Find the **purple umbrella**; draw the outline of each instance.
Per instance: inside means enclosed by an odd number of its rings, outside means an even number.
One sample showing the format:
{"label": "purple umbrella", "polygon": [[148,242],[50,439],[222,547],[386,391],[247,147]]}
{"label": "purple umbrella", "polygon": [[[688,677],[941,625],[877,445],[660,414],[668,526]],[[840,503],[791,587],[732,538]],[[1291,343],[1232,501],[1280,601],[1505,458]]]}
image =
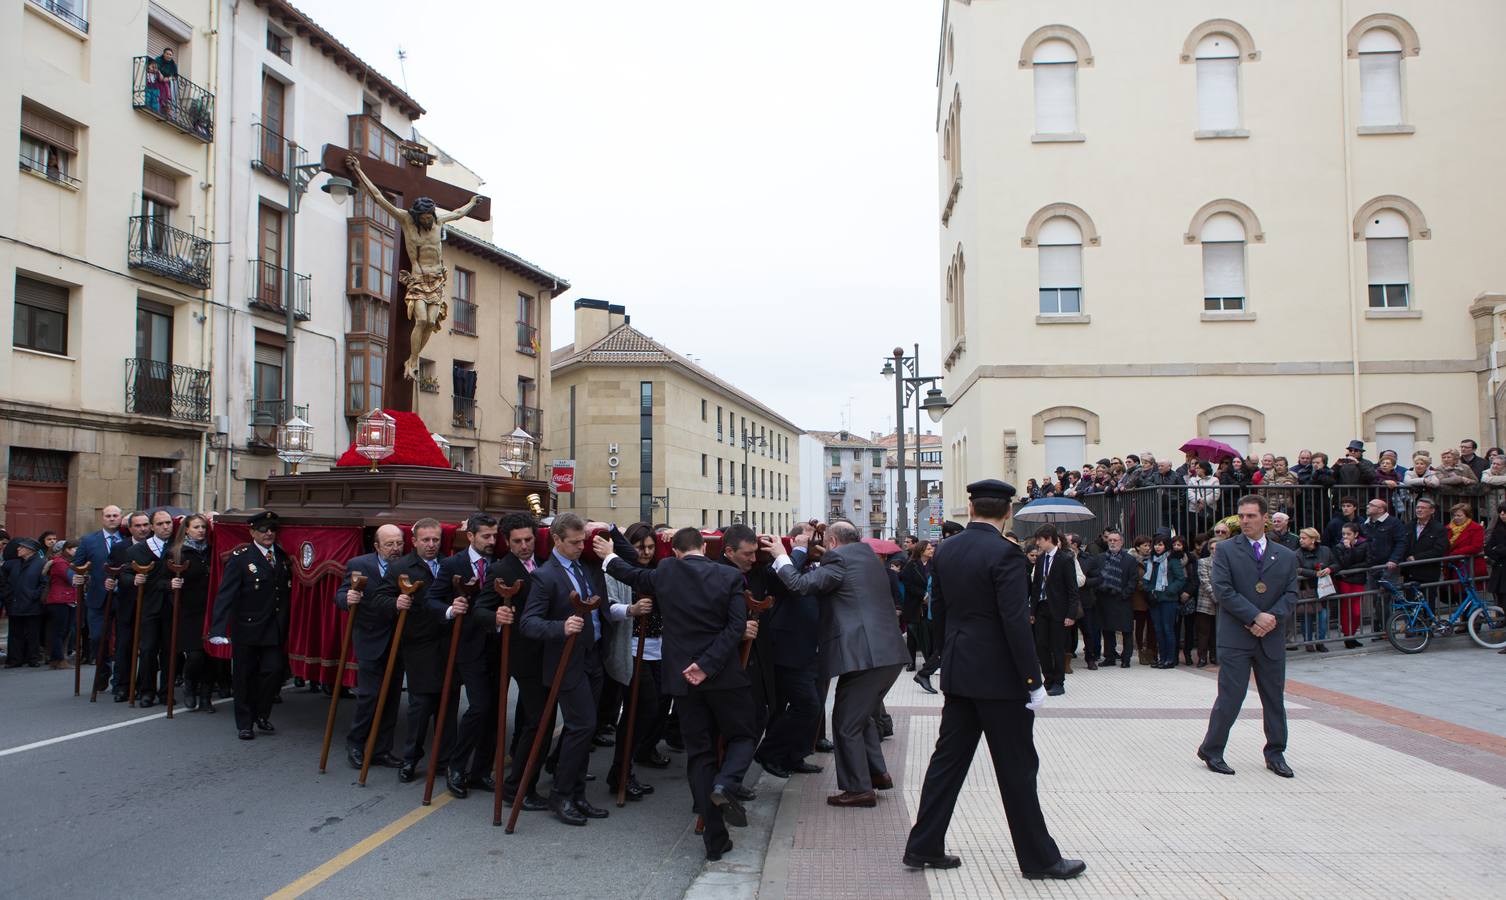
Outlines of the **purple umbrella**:
{"label": "purple umbrella", "polygon": [[1222,442],[1206,438],[1195,438],[1185,443],[1179,448],[1182,452],[1195,454],[1197,458],[1211,462],[1234,458],[1241,455],[1236,449]]}

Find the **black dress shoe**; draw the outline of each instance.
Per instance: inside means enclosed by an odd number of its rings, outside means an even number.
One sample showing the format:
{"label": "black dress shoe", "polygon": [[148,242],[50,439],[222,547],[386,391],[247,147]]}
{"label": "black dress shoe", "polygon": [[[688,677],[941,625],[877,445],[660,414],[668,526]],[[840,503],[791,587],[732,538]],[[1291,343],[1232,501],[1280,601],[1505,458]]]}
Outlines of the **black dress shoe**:
{"label": "black dress shoe", "polygon": [[575,826],[585,826],[588,820],[581,812],[577,810],[574,803],[566,798],[551,797],[548,802],[548,807],[553,812],[557,819],[565,824]]}
{"label": "black dress shoe", "polygon": [[254,732],[249,729],[245,729],[238,732],[238,739],[245,741],[253,740],[255,736]]}
{"label": "black dress shoe", "polygon": [[642,792],[645,796],[654,793],[654,788],[652,785],[643,783],[637,781],[636,777],[630,776],[629,787],[635,787]]}
{"label": "black dress shoe", "polygon": [[915,869],[922,869],[927,867],[939,869],[947,869],[960,867],[961,863],[960,857],[954,855],[944,854],[935,856],[919,854],[906,851],[903,856],[903,864],[907,867]]}
{"label": "black dress shoe", "polygon": [[1285,778],[1294,778],[1294,772],[1285,761],[1283,757],[1278,756],[1266,760],[1266,767],[1279,776]]}
{"label": "black dress shoe", "polygon": [[1221,756],[1210,755],[1199,749],[1197,753],[1198,758],[1204,761],[1208,769],[1216,773],[1226,775],[1234,775],[1235,771],[1229,766]]}
{"label": "black dress shoe", "polygon": [[1027,871],[1022,873],[1026,879],[1035,880],[1053,879],[1064,880],[1076,878],[1085,872],[1086,866],[1083,861],[1072,859],[1062,859],[1044,871],[1032,872]]}
{"label": "black dress shoe", "polygon": [[275,732],[275,728],[268,718],[260,718],[255,721],[255,727],[260,731],[266,733],[271,733]]}
{"label": "black dress shoe", "polygon": [[408,762],[404,761],[399,768],[398,778],[401,783],[410,783],[416,779],[416,762]]}
{"label": "black dress shoe", "polygon": [[814,745],[815,752],[824,753],[831,753],[835,750],[832,742],[824,737],[816,741]]}
{"label": "black dress shoe", "polygon": [[149,708],[155,704],[155,699],[153,695],[149,694],[143,694],[138,699],[138,708]]}
{"label": "black dress shoe", "polygon": [[[632,801],[640,801],[644,798],[644,793],[640,786],[631,780],[623,793],[625,800]],[[612,796],[616,796],[618,792],[618,787],[609,780],[608,785],[609,792]]]}
{"label": "black dress shoe", "polygon": [[275,704],[279,704],[284,703],[280,690],[273,696],[271,703]]}
{"label": "black dress shoe", "polygon": [[737,827],[747,827],[747,818],[745,810],[735,793],[735,789],[730,789],[718,783],[713,789],[710,795],[710,803],[719,810],[725,823]]}
{"label": "black dress shoe", "polygon": [[199,708],[204,712],[212,714],[216,712],[212,696],[210,692],[205,692],[201,698]]}
{"label": "black dress shoe", "polygon": [[304,687],[305,683],[304,679],[300,677],[294,677],[293,680],[293,687],[298,688]]}
{"label": "black dress shoe", "polygon": [[465,799],[468,795],[468,790],[466,786],[466,778],[464,774],[456,770],[447,770],[445,777],[446,785],[449,793],[457,799]]}
{"label": "black dress shoe", "polygon": [[113,696],[113,702],[119,703],[126,702],[128,698],[127,694],[123,693],[114,693]]}
{"label": "black dress shoe", "polygon": [[385,752],[374,755],[371,761],[371,765],[380,767],[397,768],[401,767],[403,764],[402,760],[391,754]]}
{"label": "black dress shoe", "polygon": [[671,760],[667,757],[654,751],[649,754],[641,754],[635,757],[635,763],[652,768],[659,769],[664,769],[669,767]]}
{"label": "black dress shoe", "polygon": [[615,740],[610,734],[599,732],[593,736],[591,743],[595,746],[600,747],[611,747],[615,745]]}
{"label": "black dress shoe", "polygon": [[186,711],[193,711],[198,708],[200,700],[199,696],[192,685],[188,685],[183,694],[184,695],[183,704]]}
{"label": "black dress shoe", "polygon": [[906,664],[905,671],[910,672],[916,671],[916,666],[913,660]]}
{"label": "black dress shoe", "polygon": [[728,838],[723,841],[722,846],[718,850],[706,849],[706,861],[719,861],[723,855],[729,852],[733,849],[733,844],[732,839]]}
{"label": "black dress shoe", "polygon": [[351,767],[358,770],[362,768],[363,760],[363,749],[352,747],[347,749],[347,758]]}
{"label": "black dress shoe", "polygon": [[756,798],[755,790],[739,784],[732,788],[732,792],[735,797],[741,801],[746,802],[750,802]]}
{"label": "black dress shoe", "polygon": [[928,693],[935,694],[938,692],[931,682],[929,676],[922,674],[916,674],[912,680],[924,690]]}
{"label": "black dress shoe", "polygon": [[[549,803],[545,798],[534,793],[526,793],[520,808],[525,811],[539,811],[551,809]],[[515,800],[515,795],[503,794],[504,806],[511,807]]]}
{"label": "black dress shoe", "polygon": [[823,771],[823,767],[806,762],[802,760],[787,767],[790,772],[800,774],[816,774]]}
{"label": "black dress shoe", "polygon": [[578,799],[573,802],[575,810],[586,818],[599,819],[607,818],[610,814],[607,810],[595,807],[584,799]]}
{"label": "black dress shoe", "polygon": [[1063,685],[1053,685],[1047,688],[1047,694],[1050,696],[1060,696],[1065,694],[1065,689]]}
{"label": "black dress shoe", "polygon": [[770,761],[760,760],[756,760],[764,770],[767,773],[775,777],[786,779],[791,777],[791,770]]}
{"label": "black dress shoe", "polygon": [[495,781],[493,775],[487,774],[478,777],[474,775],[470,776],[466,782],[466,787],[476,789],[490,793],[495,791]]}
{"label": "black dress shoe", "polygon": [[1130,657],[1126,656],[1119,661],[1119,667],[1127,669],[1131,667],[1131,662]]}

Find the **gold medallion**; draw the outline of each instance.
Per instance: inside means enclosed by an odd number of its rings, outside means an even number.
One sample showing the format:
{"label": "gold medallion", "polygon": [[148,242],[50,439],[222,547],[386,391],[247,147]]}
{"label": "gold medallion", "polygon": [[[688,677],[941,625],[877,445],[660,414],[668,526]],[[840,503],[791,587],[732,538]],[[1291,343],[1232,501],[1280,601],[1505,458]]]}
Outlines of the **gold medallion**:
{"label": "gold medallion", "polygon": [[1266,593],[1267,589],[1266,584],[1262,581],[1258,581],[1255,586],[1256,592],[1262,594]]}

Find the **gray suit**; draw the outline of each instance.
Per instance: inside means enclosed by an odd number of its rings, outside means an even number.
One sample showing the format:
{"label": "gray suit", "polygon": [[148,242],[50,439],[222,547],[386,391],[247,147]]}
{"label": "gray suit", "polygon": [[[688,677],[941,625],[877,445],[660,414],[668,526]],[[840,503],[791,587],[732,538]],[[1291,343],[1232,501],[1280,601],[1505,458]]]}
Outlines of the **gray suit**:
{"label": "gray suit", "polygon": [[789,562],[778,568],[779,579],[795,594],[818,596],[820,612],[820,641],[819,662],[821,678],[837,677],[836,697],[832,715],[838,786],[842,791],[861,792],[872,790],[872,775],[888,774],[873,717],[909,656],[899,629],[885,566],[869,546],[860,542],[831,548],[821,557],[821,565],[803,575]]}
{"label": "gray suit", "polygon": [[[1215,546],[1210,582],[1218,602],[1217,637],[1219,664],[1218,694],[1201,748],[1205,755],[1222,757],[1230,730],[1239,713],[1247,691],[1252,667],[1262,704],[1266,742],[1264,753],[1267,760],[1283,755],[1288,740],[1284,700],[1285,651],[1284,620],[1290,617],[1297,599],[1297,558],[1294,552],[1267,537],[1263,556],[1258,563],[1252,543],[1241,534]],[[1262,611],[1277,617],[1277,626],[1260,639],[1246,629]]]}

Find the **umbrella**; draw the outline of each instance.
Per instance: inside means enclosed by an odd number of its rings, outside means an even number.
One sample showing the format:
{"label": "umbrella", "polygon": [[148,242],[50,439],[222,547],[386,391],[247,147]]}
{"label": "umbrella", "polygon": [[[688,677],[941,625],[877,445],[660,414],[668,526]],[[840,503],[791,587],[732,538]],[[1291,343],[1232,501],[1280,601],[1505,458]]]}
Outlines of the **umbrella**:
{"label": "umbrella", "polygon": [[1195,454],[1197,458],[1211,462],[1216,462],[1226,459],[1231,459],[1241,455],[1235,448],[1222,442],[1206,438],[1195,438],[1185,443],[1179,448],[1182,452]]}
{"label": "umbrella", "polygon": [[894,542],[886,539],[878,538],[866,537],[861,540],[872,548],[877,555],[886,557],[901,552],[900,546]]}
{"label": "umbrella", "polygon": [[1032,523],[1089,521],[1096,518],[1095,514],[1084,505],[1069,498],[1050,497],[1032,501],[1024,505],[1014,516],[1017,521]]}

